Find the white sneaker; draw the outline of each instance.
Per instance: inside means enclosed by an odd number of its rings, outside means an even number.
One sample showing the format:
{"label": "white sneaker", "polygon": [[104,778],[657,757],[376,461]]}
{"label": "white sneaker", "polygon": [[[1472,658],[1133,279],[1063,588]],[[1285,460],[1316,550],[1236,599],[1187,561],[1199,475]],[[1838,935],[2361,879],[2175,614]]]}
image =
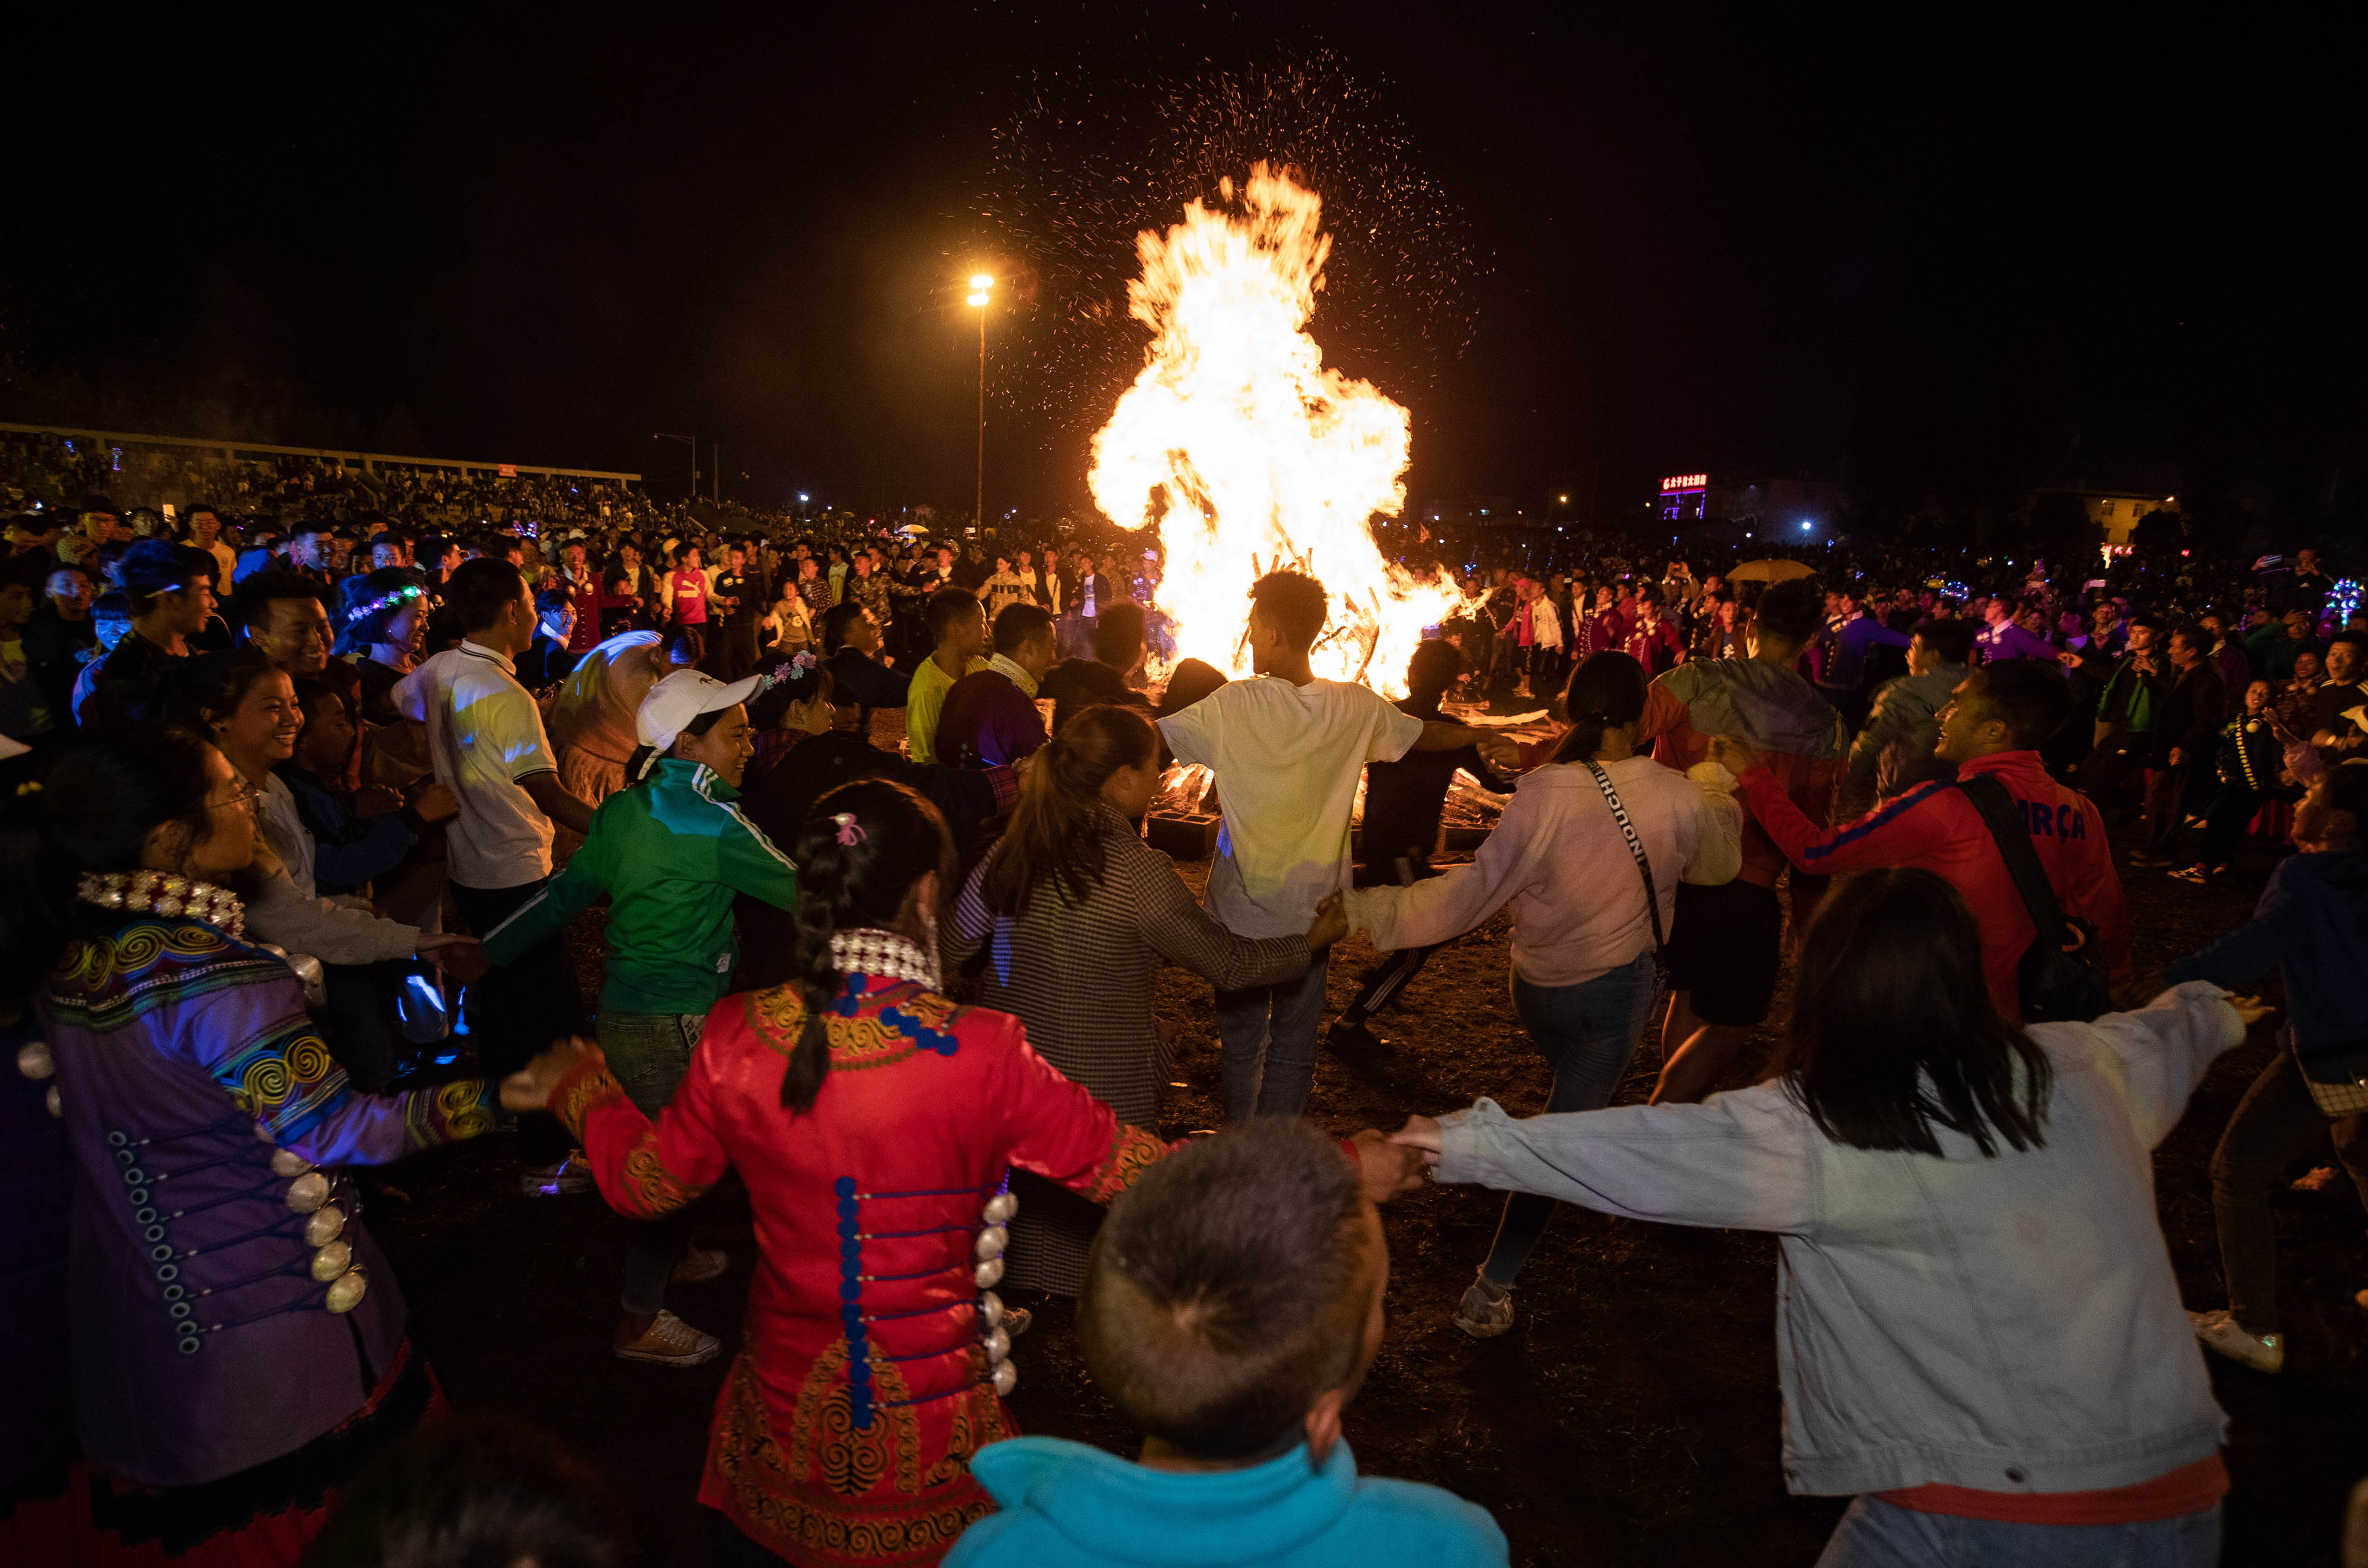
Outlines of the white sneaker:
{"label": "white sneaker", "polygon": [[518,1183],[521,1195],[528,1197],[566,1196],[593,1190],[597,1184],[579,1150],[552,1165],[524,1168],[519,1172]]}
{"label": "white sneaker", "polygon": [[1483,1274],[1476,1274],[1474,1282],[1463,1296],[1453,1321],[1456,1327],[1475,1339],[1503,1335],[1512,1326],[1514,1312],[1510,1288],[1497,1286]]}
{"label": "white sneaker", "polygon": [[2206,1312],[2188,1312],[2196,1336],[2210,1349],[2266,1374],[2274,1374],[2282,1368],[2286,1347],[2283,1334],[2254,1335],[2236,1322],[2226,1309]]}
{"label": "white sneaker", "polygon": [[668,1311],[661,1310],[643,1335],[632,1344],[616,1347],[614,1352],[619,1358],[686,1368],[700,1366],[714,1358],[720,1350],[720,1341],[714,1336],[696,1330]]}

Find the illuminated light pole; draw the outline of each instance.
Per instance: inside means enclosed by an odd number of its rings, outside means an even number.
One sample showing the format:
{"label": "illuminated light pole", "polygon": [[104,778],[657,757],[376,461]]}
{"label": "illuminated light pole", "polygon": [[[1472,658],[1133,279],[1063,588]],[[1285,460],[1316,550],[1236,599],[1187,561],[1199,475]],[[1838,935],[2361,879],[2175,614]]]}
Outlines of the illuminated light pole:
{"label": "illuminated light pole", "polygon": [[973,274],[970,279],[971,291],[966,303],[979,309],[979,349],[977,476],[974,521],[984,538],[984,457],[986,353],[986,312],[994,281],[991,275]]}

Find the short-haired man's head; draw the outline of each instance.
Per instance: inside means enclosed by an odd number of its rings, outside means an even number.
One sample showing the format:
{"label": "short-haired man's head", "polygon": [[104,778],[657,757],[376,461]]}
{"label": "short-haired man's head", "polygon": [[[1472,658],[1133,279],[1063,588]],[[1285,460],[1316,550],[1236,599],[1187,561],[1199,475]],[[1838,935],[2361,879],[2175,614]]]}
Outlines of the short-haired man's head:
{"label": "short-haired man's head", "polygon": [[1092,638],[1096,661],[1125,673],[1141,661],[1144,644],[1145,617],[1142,607],[1131,601],[1123,601],[1099,608]]}
{"label": "short-haired man's head", "polygon": [[926,605],[925,620],[928,634],[933,645],[942,644],[957,632],[976,621],[984,614],[975,595],[958,588],[946,588],[935,593]]}
{"label": "short-haired man's head", "polygon": [[1824,592],[1815,577],[1800,577],[1771,585],[1760,595],[1758,604],[1755,623],[1762,641],[1772,640],[1792,647],[1805,643],[1824,622]]}
{"label": "short-haired man's head", "polygon": [[2057,665],[2041,659],[2010,659],[1982,665],[1968,677],[1966,697],[1977,704],[1983,720],[2002,722],[2016,750],[2038,749],[2064,725],[2074,706],[2067,680]]}
{"label": "short-haired man's head", "polygon": [[1251,597],[1257,613],[1280,634],[1288,649],[1303,653],[1312,647],[1329,618],[1328,596],[1320,581],[1296,572],[1280,571],[1267,574],[1252,586]]}
{"label": "short-haired man's head", "polygon": [[1912,637],[1922,642],[1944,665],[1961,666],[1970,662],[1975,642],[1975,630],[1969,622],[1952,618],[1930,618],[1918,621],[1913,629]]}
{"label": "short-haired man's head", "polygon": [[464,633],[473,633],[495,626],[519,600],[525,583],[519,568],[507,560],[483,557],[461,563],[452,574],[444,587],[444,597],[454,612]]}
{"label": "short-haired man's head", "polygon": [[834,654],[847,643],[851,628],[865,617],[866,608],[856,600],[848,599],[829,608],[821,619],[820,630],[823,650],[825,655]]}
{"label": "short-haired man's head", "polygon": [[1417,695],[1444,694],[1463,674],[1463,657],[1458,649],[1441,638],[1420,642],[1409,659],[1406,676],[1409,692]]}
{"label": "short-haired man's head", "polygon": [[1025,603],[1013,603],[1004,608],[993,621],[993,647],[995,652],[1007,657],[1017,653],[1024,645],[1041,641],[1050,642],[1053,635],[1053,619],[1049,612],[1038,606]]}
{"label": "short-haired man's head", "polygon": [[1330,1139],[1298,1119],[1259,1118],[1229,1128],[1161,1160],[1114,1202],[1096,1242],[1076,1321],[1080,1349],[1097,1382],[1138,1428],[1200,1456],[1229,1460],[1258,1455],[1286,1444],[1321,1395],[1350,1383],[1360,1369],[1383,1249],[1375,1244],[1355,1173]]}

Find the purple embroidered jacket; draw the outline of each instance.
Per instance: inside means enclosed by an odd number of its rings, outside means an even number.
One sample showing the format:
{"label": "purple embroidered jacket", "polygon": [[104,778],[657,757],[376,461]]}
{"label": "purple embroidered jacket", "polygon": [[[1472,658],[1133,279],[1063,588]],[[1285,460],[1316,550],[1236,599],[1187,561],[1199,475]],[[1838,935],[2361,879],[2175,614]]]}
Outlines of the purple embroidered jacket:
{"label": "purple embroidered jacket", "polygon": [[[332,1166],[388,1162],[417,1149],[491,1130],[495,1111],[486,1085],[470,1080],[392,1097],[354,1093],[304,1008],[302,986],[282,960],[193,919],[135,915],[107,937],[69,946],[41,998],[74,1165],[70,1245],[71,1369],[76,1428],[86,1452],[115,1473],[153,1485],[185,1485],[220,1479],[300,1448],[359,1410],[404,1341],[405,1308],[380,1254],[359,1223],[353,1184]],[[348,1312],[330,1310],[355,1289],[348,1269],[369,1281]]]}

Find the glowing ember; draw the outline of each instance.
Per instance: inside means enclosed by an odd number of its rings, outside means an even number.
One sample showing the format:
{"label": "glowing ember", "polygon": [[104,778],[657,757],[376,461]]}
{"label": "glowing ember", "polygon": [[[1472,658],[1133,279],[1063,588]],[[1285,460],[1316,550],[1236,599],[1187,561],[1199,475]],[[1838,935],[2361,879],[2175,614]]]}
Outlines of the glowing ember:
{"label": "glowing ember", "polygon": [[1129,286],[1131,313],[1154,331],[1144,367],[1094,441],[1089,486],[1098,507],[1123,528],[1158,527],[1167,560],[1155,603],[1177,622],[1178,657],[1197,657],[1235,676],[1250,673],[1242,636],[1249,586],[1262,572],[1293,564],[1322,579],[1333,597],[1332,624],[1312,660],[1317,674],[1401,693],[1406,663],[1423,629],[1449,616],[1463,597],[1443,571],[1428,582],[1383,559],[1368,526],[1374,513],[1395,517],[1404,506],[1409,414],[1369,384],[1324,367],[1320,347],[1306,333],[1331,241],[1319,232],[1320,197],[1258,164],[1236,202],[1233,181],[1222,181],[1220,210],[1193,202],[1178,226],[1137,238],[1143,275]]}

